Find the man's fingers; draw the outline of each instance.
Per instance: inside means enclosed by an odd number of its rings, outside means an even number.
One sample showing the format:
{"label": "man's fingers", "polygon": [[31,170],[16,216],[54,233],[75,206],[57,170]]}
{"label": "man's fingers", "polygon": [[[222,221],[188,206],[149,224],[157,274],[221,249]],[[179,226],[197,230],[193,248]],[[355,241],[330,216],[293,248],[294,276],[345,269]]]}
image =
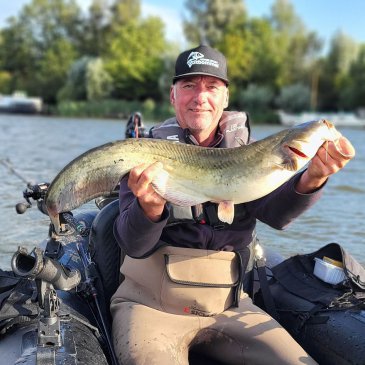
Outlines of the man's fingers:
{"label": "man's fingers", "polygon": [[355,155],[355,149],[354,147],[348,139],[342,136],[338,141],[334,142],[333,143],[337,153],[340,154],[342,159],[348,160],[352,159]]}
{"label": "man's fingers", "polygon": [[129,187],[137,197],[145,194],[154,191],[151,184],[156,175],[160,172],[163,166],[161,162],[156,162],[150,165],[146,164],[142,164],[137,166],[131,170],[128,182]]}
{"label": "man's fingers", "polygon": [[130,171],[128,180],[128,184],[129,188],[133,191],[135,186],[138,184],[140,177],[143,172],[148,166],[148,164],[142,164],[135,167]]}

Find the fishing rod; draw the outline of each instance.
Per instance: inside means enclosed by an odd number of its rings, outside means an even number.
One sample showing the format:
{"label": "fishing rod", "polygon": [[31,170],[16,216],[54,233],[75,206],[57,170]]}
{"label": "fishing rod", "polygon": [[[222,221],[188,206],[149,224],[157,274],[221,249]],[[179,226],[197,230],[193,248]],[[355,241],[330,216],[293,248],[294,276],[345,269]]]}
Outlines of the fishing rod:
{"label": "fishing rod", "polygon": [[[86,291],[92,298],[96,308],[96,312],[98,316],[100,327],[104,335],[110,358],[112,365],[124,365],[119,362],[115,353],[114,349],[107,325],[106,325],[102,311],[99,301],[99,295],[98,291],[95,286],[95,281],[100,278],[95,264],[92,260],[89,252],[85,250],[83,246],[81,241],[76,241],[76,248],[79,254],[82,264],[83,264],[85,277],[86,279],[84,283],[86,286]],[[77,221],[71,214],[66,212],[63,216],[66,222],[75,230],[76,234],[82,237],[87,237],[90,233],[89,229],[84,226],[82,222]]]}
{"label": "fishing rod", "polygon": [[13,174],[26,184],[26,188],[23,192],[23,196],[27,203],[21,202],[17,203],[15,207],[18,214],[22,214],[26,212],[26,210],[32,207],[32,203],[30,198],[37,202],[38,209],[43,213],[47,215],[46,209],[44,205],[44,201],[45,195],[48,189],[49,183],[39,183],[34,185],[13,167],[9,159],[0,159],[0,163],[4,166]]}
{"label": "fishing rod", "polygon": [[28,180],[21,174],[17,171],[15,169],[8,158],[4,159],[0,159],[0,163],[4,166],[12,173],[16,176],[22,181],[26,183],[27,187],[29,187],[32,185],[30,181]]}

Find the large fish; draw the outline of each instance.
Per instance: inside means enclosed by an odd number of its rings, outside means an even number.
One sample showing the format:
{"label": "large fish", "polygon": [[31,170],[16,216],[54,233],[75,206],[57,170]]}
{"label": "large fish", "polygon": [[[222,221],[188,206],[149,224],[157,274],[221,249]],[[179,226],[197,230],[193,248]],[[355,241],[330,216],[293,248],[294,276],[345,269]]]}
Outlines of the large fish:
{"label": "large fish", "polygon": [[155,190],[168,201],[181,206],[190,206],[209,201],[218,203],[218,216],[222,221],[231,223],[234,215],[234,204],[248,202],[264,196],[280,186],[306,165],[325,141],[336,141],[341,135],[330,122],[322,120],[303,124],[279,132],[264,139],[256,141],[251,144],[233,148],[208,148],[152,139],[130,139],[108,143],[90,150],[79,156],[62,169],[50,185],[45,199],[47,210],[57,232],[60,230],[59,213],[72,210],[97,197],[111,192],[117,185],[121,177],[126,174],[134,167],[142,163],[153,163],[159,160],[163,165],[162,173],[152,182]]}

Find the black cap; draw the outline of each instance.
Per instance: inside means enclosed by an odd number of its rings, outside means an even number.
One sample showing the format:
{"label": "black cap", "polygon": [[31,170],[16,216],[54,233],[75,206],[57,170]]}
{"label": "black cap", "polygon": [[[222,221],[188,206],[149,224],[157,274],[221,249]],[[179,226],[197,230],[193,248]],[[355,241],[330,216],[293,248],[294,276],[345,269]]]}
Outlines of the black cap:
{"label": "black cap", "polygon": [[227,64],[225,56],[220,52],[206,45],[199,45],[201,46],[182,52],[177,58],[175,66],[175,75],[173,79],[173,83],[180,79],[188,76],[203,75],[213,76],[222,80],[228,85],[227,68]]}

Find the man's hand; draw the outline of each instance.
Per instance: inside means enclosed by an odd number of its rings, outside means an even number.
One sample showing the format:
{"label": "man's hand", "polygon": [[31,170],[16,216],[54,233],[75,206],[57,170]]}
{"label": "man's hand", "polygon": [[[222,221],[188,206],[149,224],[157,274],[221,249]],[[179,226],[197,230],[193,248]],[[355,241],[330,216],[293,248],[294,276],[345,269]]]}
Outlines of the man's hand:
{"label": "man's hand", "polygon": [[308,166],[307,170],[302,175],[296,186],[296,190],[300,193],[310,193],[321,187],[325,183],[329,176],[340,171],[355,155],[355,149],[349,140],[342,136],[335,142],[326,142],[320,147]]}
{"label": "man's hand", "polygon": [[159,221],[163,212],[166,201],[155,191],[151,183],[155,176],[157,176],[162,170],[163,166],[159,161],[151,165],[145,164],[138,165],[130,171],[128,182],[128,186],[137,198],[142,209],[146,215],[151,221],[155,222]]}

